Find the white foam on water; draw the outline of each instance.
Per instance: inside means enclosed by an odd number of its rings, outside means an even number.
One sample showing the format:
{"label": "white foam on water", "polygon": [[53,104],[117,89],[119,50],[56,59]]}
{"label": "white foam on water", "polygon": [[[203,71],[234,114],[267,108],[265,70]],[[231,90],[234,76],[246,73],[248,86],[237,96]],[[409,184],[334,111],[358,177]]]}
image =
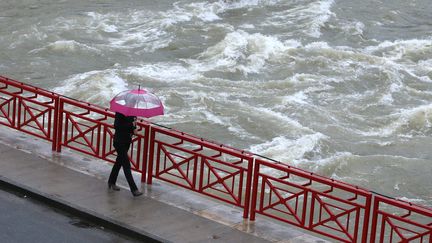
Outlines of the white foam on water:
{"label": "white foam on water", "polygon": [[32,25],[27,28],[25,28],[12,32],[11,35],[14,41],[9,45],[8,49],[13,49],[18,48],[18,46],[29,41],[35,41],[35,40],[39,41],[43,41],[47,39],[48,38],[48,34],[38,26],[36,25]]}
{"label": "white foam on water", "polygon": [[46,28],[51,31],[64,32],[76,30],[84,30],[84,33],[89,34],[95,34],[99,35],[105,33],[113,33],[118,32],[119,18],[121,15],[114,12],[102,14],[97,12],[85,12],[78,17],[74,16],[66,17],[62,16],[57,18],[52,22],[56,23],[52,26],[47,26]]}
{"label": "white foam on water", "polygon": [[108,107],[109,101],[118,93],[127,89],[127,82],[120,77],[115,70],[105,70],[101,71],[92,71],[76,75],[62,82],[62,86],[57,87],[53,89],[54,92],[76,99],[99,105],[103,107]]}
{"label": "white foam on water", "polygon": [[[371,74],[377,77],[376,82],[382,83],[382,85],[369,91],[380,97],[378,104],[387,106],[391,106],[394,101],[394,95],[401,95],[405,96],[413,94],[427,95],[431,92],[427,90],[417,90],[406,84],[414,79],[421,82],[432,83],[432,62],[430,57],[432,56],[432,42],[429,40],[410,40],[408,41],[401,41],[387,42],[367,47],[363,49],[356,49],[344,46],[331,46],[326,42],[312,42],[298,48],[305,51],[324,66],[330,68],[338,74],[345,76],[350,76],[355,77],[358,82],[363,82],[362,78],[364,77],[371,82],[370,78]],[[345,79],[339,79],[336,77],[319,77],[323,81],[319,82],[322,86],[326,79],[332,83],[342,82],[346,82]],[[355,100],[360,100],[368,96],[360,96]],[[301,61],[302,59],[294,55],[295,60]],[[314,81],[315,77],[306,80]],[[292,81],[297,81],[295,75]],[[357,98],[355,97],[345,96],[349,98]],[[380,79],[381,75],[385,79]],[[387,88],[383,92],[383,87]]]}
{"label": "white foam on water", "polygon": [[200,55],[200,60],[188,60],[189,64],[194,66],[199,71],[203,72],[211,70],[218,70],[234,72],[239,71],[246,75],[250,73],[259,73],[269,61],[277,61],[278,58],[282,58],[286,51],[293,48],[297,48],[301,44],[297,41],[292,41],[280,42],[277,38],[256,33],[254,34],[250,34],[243,30],[237,30],[226,35],[224,39],[215,45],[208,48]]}
{"label": "white foam on water", "polygon": [[205,120],[206,120],[214,124],[223,125],[221,126],[226,126],[230,123],[225,119],[223,119],[213,114],[213,113],[206,110],[204,110],[202,111],[205,116]]}
{"label": "white foam on water", "polygon": [[407,61],[411,61],[415,62],[419,60],[414,59],[419,55],[423,57],[431,57],[427,54],[432,54],[432,39],[412,39],[408,40],[404,40],[386,41],[380,43],[376,46],[371,46],[364,48],[364,51],[373,55],[381,56],[391,60]]}
{"label": "white foam on water", "polygon": [[311,37],[318,38],[321,36],[321,29],[329,20],[334,14],[331,10],[335,0],[319,0],[317,1],[313,1],[309,3],[300,4],[293,7],[289,6],[289,8],[285,10],[278,12],[276,11],[261,25],[266,26],[273,26],[277,25],[282,26],[289,24],[295,26],[303,33]]}
{"label": "white foam on water", "polygon": [[341,27],[342,31],[348,34],[353,36],[358,35],[363,35],[364,30],[365,28],[365,24],[359,21],[344,21],[341,25]]}
{"label": "white foam on water", "polygon": [[192,20],[193,16],[194,16],[192,12],[188,10],[181,6],[180,7],[180,2],[175,2],[173,5],[173,9],[169,10],[165,12],[161,12],[160,14],[162,17],[161,24],[166,27],[170,27],[183,22],[187,22],[191,20]]}
{"label": "white foam on water", "polygon": [[387,41],[383,42],[376,46],[369,46],[364,49],[365,53],[372,55],[381,57],[384,59],[393,63],[393,65],[401,69],[405,69],[408,73],[416,77],[421,81],[425,81],[430,82],[430,78],[423,76],[418,76],[413,72],[419,71],[424,74],[428,72],[432,69],[432,57],[431,59],[432,51],[432,39],[425,39],[423,40],[413,39],[411,40],[399,40],[391,42]]}
{"label": "white foam on water", "polygon": [[256,27],[252,24],[243,24],[238,27],[240,28],[247,29],[251,29],[251,30],[255,28]]}
{"label": "white foam on water", "polygon": [[281,106],[285,106],[289,104],[297,104],[304,105],[308,104],[307,99],[308,101],[308,98],[304,91],[299,91],[292,95],[283,97]]}
{"label": "white foam on water", "polygon": [[75,16],[55,18],[54,25],[45,27],[48,33],[54,31],[60,33],[64,32],[77,31],[84,37],[93,39],[96,46],[100,49],[126,49],[141,48],[145,51],[152,52],[160,48],[167,47],[172,40],[173,34],[168,32],[163,22],[164,17],[149,11],[137,10],[130,10],[132,11],[120,12],[114,11],[106,13],[92,12],[87,12],[78,18]]}
{"label": "white foam on water", "polygon": [[111,15],[113,14],[104,15],[99,13],[93,12],[88,12],[87,15],[88,16],[92,18],[91,25],[93,25],[95,29],[97,29],[107,33],[114,33],[119,31],[118,27],[116,24],[116,19],[120,16]]}
{"label": "white foam on water", "polygon": [[45,45],[44,47],[35,49],[29,52],[29,53],[33,54],[37,54],[43,51],[49,51],[61,53],[68,53],[83,52],[87,52],[102,53],[99,49],[80,43],[74,40],[61,40]]}
{"label": "white foam on water", "polygon": [[388,93],[386,94],[385,94],[380,98],[379,103],[379,104],[383,105],[387,105],[392,104],[394,100],[392,94]]}
{"label": "white foam on water", "polygon": [[[403,86],[403,74],[405,73],[418,80],[424,82],[432,82],[431,78],[432,62],[430,56],[432,56],[432,40],[416,40],[396,41],[392,42],[386,41],[375,46],[371,46],[361,49],[356,49],[345,46],[331,46],[326,42],[321,41],[309,43],[300,48],[312,53],[315,56],[321,56],[326,58],[326,62],[330,62],[335,71],[346,70],[347,67],[351,69],[350,65],[355,64],[360,66],[366,71],[373,69],[378,69],[387,74],[394,84],[391,88],[391,92],[399,92]],[[396,84],[401,86],[396,88]],[[354,70],[357,72],[362,70]],[[362,75],[365,73],[357,73]]]}
{"label": "white foam on water", "polygon": [[266,156],[285,163],[294,163],[295,165],[302,161],[305,154],[312,151],[316,150],[319,145],[320,141],[328,137],[320,133],[315,133],[311,134],[304,135],[296,139],[291,139],[284,136],[279,136],[274,138],[270,141],[264,142],[264,143],[251,146],[249,150],[254,153]]}
{"label": "white foam on water", "polygon": [[319,1],[314,3],[310,5],[310,7],[307,12],[314,14],[318,13],[311,23],[309,31],[307,32],[310,36],[315,37],[317,38],[321,36],[321,29],[324,25],[330,18],[333,14],[331,11],[331,8],[334,3],[334,0],[329,0],[327,1]]}
{"label": "white foam on water", "polygon": [[425,200],[417,198],[400,197],[399,197],[397,197],[397,199],[407,202],[422,204],[426,203],[425,202]]}
{"label": "white foam on water", "polygon": [[337,163],[343,166],[347,164],[346,159],[353,156],[353,154],[349,152],[335,152],[335,153],[330,156],[330,157],[319,159],[315,162],[313,167],[316,169],[321,166],[325,165],[329,165]]}
{"label": "white foam on water", "polygon": [[158,49],[163,48],[168,46],[174,38],[174,34],[170,32],[164,22],[165,19],[160,14],[156,14],[148,11],[133,11],[123,16],[117,16],[118,21],[116,29],[118,36],[109,38],[110,45],[117,48],[124,49],[141,48],[147,52],[153,52]]}
{"label": "white foam on water", "polygon": [[190,11],[194,14],[194,17],[198,18],[205,22],[210,22],[222,19],[218,16],[218,13],[222,12],[224,8],[224,4],[221,2],[215,2],[211,3],[207,2],[200,2],[196,3],[192,3],[186,6],[194,10]]}
{"label": "white foam on water", "polygon": [[291,79],[290,77],[290,82],[297,83],[295,84],[313,83],[320,82],[318,81],[325,77],[323,77],[315,74],[301,73],[295,73],[293,77]]}
{"label": "white foam on water", "polygon": [[380,128],[376,128],[366,132],[361,133],[366,136],[370,136],[387,137],[392,135],[407,136],[412,136],[413,133],[426,133],[432,129],[432,104],[427,105],[423,105],[409,109],[402,109],[397,113],[389,115],[387,119],[393,121],[390,124]]}
{"label": "white foam on water", "polygon": [[432,83],[432,39],[410,39],[412,40],[407,40],[385,41],[376,46],[365,47],[364,52],[381,58],[383,59],[385,68],[388,70],[392,70],[392,75],[395,80],[401,77],[401,73],[405,72],[412,77],[421,82]]}
{"label": "white foam on water", "polygon": [[212,22],[217,21],[222,19],[221,15],[226,12],[231,10],[242,9],[248,9],[256,7],[270,6],[282,1],[270,0],[250,0],[228,1],[220,0],[218,1],[211,1],[187,3],[187,4],[174,3],[174,9],[166,12],[167,20],[166,18],[166,23],[172,24],[176,24],[180,22],[190,21],[194,19],[198,19],[204,22]]}
{"label": "white foam on water", "polygon": [[236,9],[243,8],[256,7],[271,6],[284,1],[279,0],[235,0],[237,1],[229,0],[219,0],[219,2],[223,2],[225,6],[229,9]]}
{"label": "white foam on water", "polygon": [[260,114],[263,116],[268,117],[268,119],[276,119],[281,121],[282,126],[290,127],[290,130],[293,130],[297,132],[303,131],[306,132],[313,132],[313,130],[302,125],[297,121],[293,119],[287,115],[280,112],[274,111],[272,109],[264,107],[250,107],[249,109],[253,110],[256,114]]}
{"label": "white foam on water", "polygon": [[200,73],[196,72],[193,67],[184,66],[180,63],[169,62],[161,63],[149,64],[143,64],[139,66],[129,67],[125,70],[126,73],[137,76],[144,79],[155,79],[162,82],[175,82],[190,81],[198,79],[202,77]]}
{"label": "white foam on water", "polygon": [[215,113],[210,112],[207,110],[201,110],[201,113],[205,115],[203,121],[209,122],[213,124],[216,124],[220,126],[225,127],[228,131],[232,133],[232,135],[239,138],[257,139],[259,138],[255,136],[246,131],[244,128],[242,128],[240,124],[238,124],[234,123],[230,117],[223,117],[213,114]]}
{"label": "white foam on water", "polygon": [[335,50],[335,51],[337,50],[332,47],[331,48],[327,42],[319,41],[317,42],[312,42],[305,45],[304,48],[307,50]]}

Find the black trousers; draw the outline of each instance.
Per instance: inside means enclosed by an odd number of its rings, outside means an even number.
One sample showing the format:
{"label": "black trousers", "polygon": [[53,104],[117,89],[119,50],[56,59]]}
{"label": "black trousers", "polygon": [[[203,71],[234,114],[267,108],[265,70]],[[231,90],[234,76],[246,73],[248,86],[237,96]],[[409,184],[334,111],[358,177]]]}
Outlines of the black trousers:
{"label": "black trousers", "polygon": [[130,147],[130,143],[118,143],[114,142],[114,147],[117,153],[117,156],[116,161],[111,171],[108,182],[110,184],[114,184],[116,183],[120,168],[123,167],[123,171],[129,185],[131,191],[136,191],[137,187],[135,183],[132,175],[130,162],[128,156],[128,151]]}

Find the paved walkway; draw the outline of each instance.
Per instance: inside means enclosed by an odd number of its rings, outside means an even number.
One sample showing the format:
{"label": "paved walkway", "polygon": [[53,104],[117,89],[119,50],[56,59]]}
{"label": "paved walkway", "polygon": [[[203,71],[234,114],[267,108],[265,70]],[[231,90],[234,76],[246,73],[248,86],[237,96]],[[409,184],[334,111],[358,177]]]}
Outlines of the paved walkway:
{"label": "paved walkway", "polygon": [[[0,127],[0,185],[19,190],[43,201],[89,218],[114,229],[141,239],[146,242],[245,242],[249,243],[258,242],[326,242],[320,239],[304,233],[287,225],[282,225],[259,216],[255,222],[250,222],[242,218],[242,212],[238,208],[220,203],[180,188],[157,181],[152,185],[139,185],[144,194],[140,197],[134,198],[129,191],[121,171],[119,178],[119,184],[123,190],[116,192],[107,190],[107,178],[112,165],[66,149],[60,153],[51,152],[49,143],[18,132],[4,130],[8,128]],[[139,183],[139,175],[134,175]]]}

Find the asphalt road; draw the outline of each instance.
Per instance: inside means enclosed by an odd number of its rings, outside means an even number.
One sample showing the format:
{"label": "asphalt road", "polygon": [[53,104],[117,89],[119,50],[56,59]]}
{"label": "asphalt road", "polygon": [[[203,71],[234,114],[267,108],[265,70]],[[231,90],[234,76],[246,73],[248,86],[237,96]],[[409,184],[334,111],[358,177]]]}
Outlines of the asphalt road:
{"label": "asphalt road", "polygon": [[106,229],[102,227],[81,219],[62,211],[47,206],[35,200],[20,194],[6,191],[0,190],[0,242],[5,243],[24,243],[28,242],[61,243],[112,242],[139,242],[139,241]]}

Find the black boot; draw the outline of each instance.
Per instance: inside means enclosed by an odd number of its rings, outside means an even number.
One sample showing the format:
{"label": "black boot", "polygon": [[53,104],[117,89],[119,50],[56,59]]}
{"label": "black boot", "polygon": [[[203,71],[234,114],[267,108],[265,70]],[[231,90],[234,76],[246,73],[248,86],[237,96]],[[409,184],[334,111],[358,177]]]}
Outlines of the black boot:
{"label": "black boot", "polygon": [[108,184],[108,188],[115,191],[120,191],[120,188],[114,184]]}
{"label": "black boot", "polygon": [[138,190],[133,190],[135,191],[132,191],[133,196],[136,197],[141,196],[143,193]]}

